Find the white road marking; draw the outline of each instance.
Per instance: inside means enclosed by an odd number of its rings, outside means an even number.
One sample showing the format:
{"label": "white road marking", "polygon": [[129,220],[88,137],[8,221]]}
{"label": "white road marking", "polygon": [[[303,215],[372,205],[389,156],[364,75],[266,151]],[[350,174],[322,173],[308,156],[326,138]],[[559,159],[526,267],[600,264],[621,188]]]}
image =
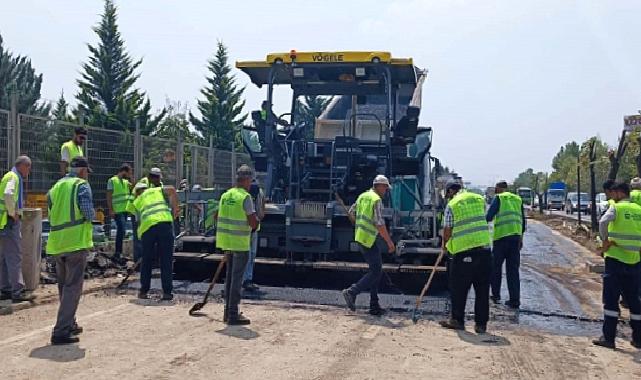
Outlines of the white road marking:
{"label": "white road marking", "polygon": [[[50,325],[48,326],[25,333],[0,341],[0,346],[17,343],[18,342],[23,342],[28,339],[48,331],[51,331],[54,325]],[[117,310],[122,309],[131,305],[130,303],[125,303],[112,308],[105,310],[98,311],[80,318],[83,321],[92,319],[99,316],[117,311]]]}

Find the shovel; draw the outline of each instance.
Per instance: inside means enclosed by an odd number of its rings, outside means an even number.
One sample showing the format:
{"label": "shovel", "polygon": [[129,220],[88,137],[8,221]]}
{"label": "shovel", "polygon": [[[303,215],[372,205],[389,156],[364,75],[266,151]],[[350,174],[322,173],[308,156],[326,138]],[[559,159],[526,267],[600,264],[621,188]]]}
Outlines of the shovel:
{"label": "shovel", "polygon": [[196,315],[196,312],[202,309],[207,303],[210,293],[218,279],[227,260],[227,255],[224,255],[217,267],[216,271],[210,284],[205,294],[202,302],[197,303],[193,305],[189,311],[189,315],[192,316]]}
{"label": "shovel", "polygon": [[426,293],[431,285],[437,267],[440,263],[445,253],[445,249],[443,249],[439,255],[435,263],[428,279],[420,294],[417,298],[415,308],[413,312],[412,319],[414,323],[417,323],[420,313],[419,309],[422,302],[423,297]]}

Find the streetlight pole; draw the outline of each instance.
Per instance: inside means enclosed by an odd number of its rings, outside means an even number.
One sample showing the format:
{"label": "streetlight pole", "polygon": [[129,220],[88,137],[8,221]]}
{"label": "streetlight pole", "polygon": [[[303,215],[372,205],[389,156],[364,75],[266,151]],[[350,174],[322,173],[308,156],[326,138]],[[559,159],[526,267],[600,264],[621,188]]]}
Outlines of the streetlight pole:
{"label": "streetlight pole", "polygon": [[577,204],[578,220],[578,224],[580,227],[582,221],[581,214],[581,178],[580,171],[581,173],[580,162],[580,151],[579,149],[579,154],[577,158]]}

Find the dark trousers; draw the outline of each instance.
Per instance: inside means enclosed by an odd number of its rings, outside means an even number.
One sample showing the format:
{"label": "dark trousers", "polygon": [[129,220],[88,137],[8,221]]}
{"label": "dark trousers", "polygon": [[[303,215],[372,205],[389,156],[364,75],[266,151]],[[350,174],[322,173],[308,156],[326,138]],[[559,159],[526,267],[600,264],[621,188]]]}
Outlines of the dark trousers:
{"label": "dark trousers", "polygon": [[364,258],[368,265],[368,272],[356,283],[349,288],[349,292],[356,296],[360,293],[366,290],[370,290],[370,306],[377,306],[379,302],[378,292],[382,276],[382,247],[384,244],[381,238],[377,238],[374,244],[371,248],[367,248],[359,244],[359,248]]}
{"label": "dark trousers", "polygon": [[475,297],[475,321],[477,325],[486,325],[489,318],[489,294],[491,267],[491,253],[489,249],[485,248],[475,248],[470,250],[458,253],[454,255],[450,258],[449,269],[449,277],[451,301],[451,318],[463,324],[464,322],[467,297],[470,287],[474,287]]}
{"label": "dark trousers", "polygon": [[249,258],[249,252],[226,251],[225,253],[227,262],[226,276],[225,281],[225,301],[224,318],[233,320],[238,317],[239,311],[239,305],[241,298],[241,289],[243,278]]}
{"label": "dark trousers", "polygon": [[69,337],[76,322],[75,316],[82,293],[87,256],[87,251],[77,252],[59,255],[55,257],[56,263],[56,270],[60,304],[58,310],[56,323],[53,330],[52,335],[56,337]]}
{"label": "dark trousers", "polygon": [[120,257],[122,253],[123,242],[125,234],[125,225],[127,217],[127,213],[118,213],[114,215],[114,219],[116,226],[115,250],[115,256]]}
{"label": "dark trousers", "polygon": [[626,264],[615,259],[607,257],[605,259],[605,268],[603,276],[603,296],[604,312],[603,335],[607,341],[613,342],[615,339],[620,309],[619,308],[619,300],[621,296],[628,302],[630,317],[630,324],[633,331],[633,341],[641,343],[641,302],[639,299],[639,275],[641,268],[641,262],[634,265]]}
{"label": "dark trousers", "polygon": [[171,294],[173,289],[172,279],[173,281],[172,266],[174,245],[173,236],[173,226],[171,222],[164,222],[154,225],[142,234],[143,256],[140,278],[141,285],[140,292],[148,292],[150,287],[152,267],[154,258],[159,256],[160,262],[162,290],[164,294]]}
{"label": "dark trousers", "polygon": [[492,267],[491,288],[493,297],[500,299],[501,295],[502,269],[504,261],[505,263],[507,284],[509,295],[509,302],[516,306],[520,306],[520,276],[519,272],[520,260],[520,250],[519,248],[521,236],[517,235],[511,235],[495,241],[492,252],[493,262]]}
{"label": "dark trousers", "polygon": [[137,262],[142,256],[143,248],[141,239],[138,236],[137,232],[138,224],[135,218],[132,218],[133,242],[133,254],[134,262]]}

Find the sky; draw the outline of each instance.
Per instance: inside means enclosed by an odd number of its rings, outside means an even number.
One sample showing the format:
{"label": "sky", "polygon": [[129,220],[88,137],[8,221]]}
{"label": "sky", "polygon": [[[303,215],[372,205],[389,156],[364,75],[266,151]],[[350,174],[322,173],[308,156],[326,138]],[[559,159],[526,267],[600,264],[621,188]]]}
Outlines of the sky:
{"label": "sky", "polygon": [[[205,81],[207,60],[211,58],[220,39],[229,47],[230,60],[262,60],[268,52],[365,50],[390,51],[394,57],[412,57],[417,66],[430,70],[423,91],[421,125],[434,128],[433,154],[468,181],[484,186],[500,179],[510,180],[527,168],[549,171],[551,159],[561,146],[571,140],[582,141],[596,134],[613,145],[622,127],[624,114],[636,114],[641,107],[641,36],[638,25],[641,1],[475,0],[309,1],[115,0],[119,10],[119,27],[129,53],[135,58],[143,58],[138,86],[147,92],[155,109],[161,109],[168,98],[194,108]],[[96,43],[92,27],[97,24],[104,3],[99,0],[1,0],[0,30],[6,49],[30,57],[35,68],[44,75],[42,97],[55,102],[62,90],[73,104],[81,64],[88,59],[87,43]],[[257,109],[266,92],[253,86],[243,73],[234,69],[238,85],[246,86],[247,111]],[[279,91],[274,110],[286,112],[289,102],[287,91]]]}

